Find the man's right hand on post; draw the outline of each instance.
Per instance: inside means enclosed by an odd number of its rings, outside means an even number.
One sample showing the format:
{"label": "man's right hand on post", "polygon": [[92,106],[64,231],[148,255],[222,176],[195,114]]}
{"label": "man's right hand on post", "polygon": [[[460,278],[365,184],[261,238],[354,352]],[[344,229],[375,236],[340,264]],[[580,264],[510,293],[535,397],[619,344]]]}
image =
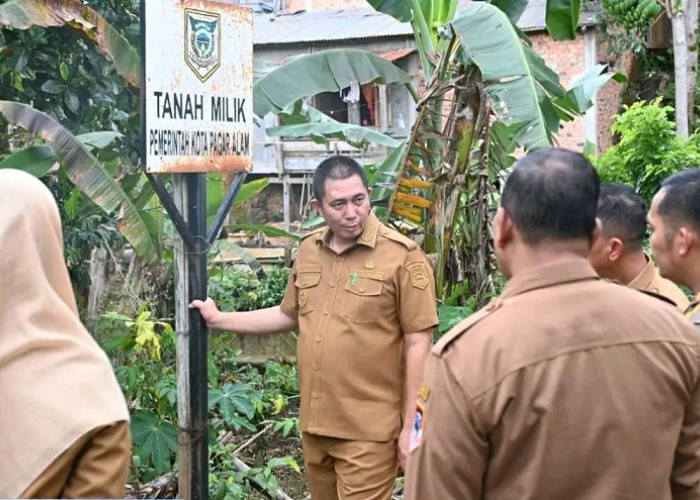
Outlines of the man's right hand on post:
{"label": "man's right hand on post", "polygon": [[211,298],[207,297],[206,301],[198,300],[194,300],[189,304],[189,308],[198,308],[209,329],[217,329],[217,321],[216,321],[220,314],[219,310],[215,303]]}

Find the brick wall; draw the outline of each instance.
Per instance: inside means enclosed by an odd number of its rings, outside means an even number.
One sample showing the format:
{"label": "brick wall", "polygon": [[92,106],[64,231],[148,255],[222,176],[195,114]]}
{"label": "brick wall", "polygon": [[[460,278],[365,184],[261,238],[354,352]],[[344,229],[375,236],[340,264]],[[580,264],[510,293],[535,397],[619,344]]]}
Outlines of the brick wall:
{"label": "brick wall", "polygon": [[[556,42],[547,34],[543,33],[530,33],[529,35],[532,40],[534,49],[559,76],[563,86],[568,86],[572,78],[583,72],[585,68],[583,35],[579,33],[576,40]],[[561,147],[579,151],[585,146],[584,133],[584,118],[580,117],[571,122],[565,123],[558,134],[558,142]]]}

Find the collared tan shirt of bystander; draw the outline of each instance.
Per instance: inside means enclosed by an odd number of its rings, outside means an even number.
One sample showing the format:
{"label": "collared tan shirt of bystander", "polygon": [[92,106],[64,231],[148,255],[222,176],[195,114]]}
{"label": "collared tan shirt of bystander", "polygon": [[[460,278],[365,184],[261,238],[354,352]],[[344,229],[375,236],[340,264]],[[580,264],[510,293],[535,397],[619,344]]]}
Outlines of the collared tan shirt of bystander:
{"label": "collared tan shirt of bystander", "polygon": [[404,335],[434,327],[437,323],[434,283],[430,266],[424,254],[413,241],[382,224],[374,215],[370,213],[364,230],[355,245],[338,255],[329,246],[331,234],[327,228],[313,233],[302,240],[281,307],[286,314],[298,317],[299,331],[297,358],[301,395],[300,426],[303,431],[320,435],[354,440],[383,441],[397,438],[401,426],[404,380]]}
{"label": "collared tan shirt of bystander", "polygon": [[587,260],[582,258],[533,268],[516,275],[507,284],[502,295],[452,329],[433,348],[426,363],[425,382],[417,402],[422,409],[420,431],[407,461],[405,500],[550,499],[700,499],[700,337],[678,310],[669,304],[620,285],[599,280]]}
{"label": "collared tan shirt of bystander", "polygon": [[679,310],[683,311],[688,307],[689,301],[684,292],[673,282],[660,276],[659,271],[647,255],[647,264],[644,268],[627,286],[643,291],[651,292],[665,297],[675,303]]}

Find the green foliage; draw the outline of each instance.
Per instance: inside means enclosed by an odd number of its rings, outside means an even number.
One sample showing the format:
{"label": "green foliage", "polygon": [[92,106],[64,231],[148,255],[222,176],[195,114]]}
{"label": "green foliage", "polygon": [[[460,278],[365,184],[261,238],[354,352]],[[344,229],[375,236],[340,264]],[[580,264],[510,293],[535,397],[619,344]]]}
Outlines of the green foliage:
{"label": "green foliage", "polygon": [[209,274],[209,285],[208,294],[215,300],[222,310],[247,311],[279,305],[283,297],[286,284],[289,274],[289,270],[280,266],[271,268],[264,280],[258,280],[254,275],[236,270],[234,266],[226,264],[211,268]]}
{"label": "green foliage", "polygon": [[226,423],[232,426],[235,430],[239,430],[244,427],[254,431],[255,429],[251,422],[255,414],[255,402],[259,401],[259,395],[254,391],[252,387],[246,384],[226,384],[220,389],[211,389],[208,394],[209,410],[217,410]]}
{"label": "green foliage", "polygon": [[[238,471],[232,462],[237,445],[215,439],[229,433],[256,432],[267,425],[287,439],[298,441],[298,418],[285,412],[290,401],[297,398],[299,391],[295,365],[287,363],[271,362],[263,368],[249,366],[239,367],[235,360],[238,354],[225,344],[223,336],[213,337],[208,368],[209,384],[208,392],[210,451],[210,498],[231,499],[250,499],[249,481],[253,478],[269,492],[273,492],[279,485],[273,471],[279,467],[288,467],[299,473],[299,466],[293,456],[274,457],[244,472]],[[112,312],[103,316],[98,324],[99,340],[115,364],[115,371],[132,413],[132,436],[136,479],[141,483],[148,482],[158,475],[173,470],[177,451],[177,379],[175,371],[175,336],[171,325],[166,321],[155,319],[145,302],[132,317]],[[278,286],[286,281],[286,276],[280,275]]]}
{"label": "green foliage", "polygon": [[602,4],[604,9],[612,16],[616,23],[628,30],[641,30],[646,29],[653,20],[661,13],[662,7],[658,4],[656,0],[603,0]]}
{"label": "green foliage", "polygon": [[438,340],[443,335],[458,323],[473,314],[474,310],[472,307],[466,306],[454,306],[442,305],[438,307],[438,312],[439,322],[437,330],[434,336],[434,340]]}
{"label": "green foliage", "polygon": [[680,170],[700,164],[700,138],[696,133],[687,140],[675,134],[675,124],[668,118],[674,109],[669,106],[662,106],[659,98],[647,104],[643,101],[624,107],[624,113],[615,116],[612,131],[620,136],[620,142],[609,149],[597,160],[596,165],[602,182],[620,182],[632,186],[648,203],[658,189],[661,181],[669,175]]}
{"label": "green foliage", "polygon": [[104,349],[116,363],[115,371],[118,380],[133,412],[131,425],[135,459],[140,480],[146,481],[173,468],[177,446],[177,434],[175,426],[177,410],[176,401],[177,378],[175,371],[175,335],[172,326],[166,322],[153,319],[147,303],[143,303],[133,318],[119,313],[111,312],[104,315],[102,327],[112,334],[102,341]]}

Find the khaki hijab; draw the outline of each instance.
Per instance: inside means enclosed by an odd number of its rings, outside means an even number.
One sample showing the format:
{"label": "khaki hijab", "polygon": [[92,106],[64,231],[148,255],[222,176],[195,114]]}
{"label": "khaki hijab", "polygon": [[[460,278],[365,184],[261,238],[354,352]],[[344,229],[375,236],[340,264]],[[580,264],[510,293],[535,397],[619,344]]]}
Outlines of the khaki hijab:
{"label": "khaki hijab", "polygon": [[126,404],[107,357],[81,323],[63,256],[63,246],[61,224],[56,204],[49,190],[38,180],[22,171],[0,170],[0,498],[18,497],[47,466],[82,435],[94,428],[129,419]]}

